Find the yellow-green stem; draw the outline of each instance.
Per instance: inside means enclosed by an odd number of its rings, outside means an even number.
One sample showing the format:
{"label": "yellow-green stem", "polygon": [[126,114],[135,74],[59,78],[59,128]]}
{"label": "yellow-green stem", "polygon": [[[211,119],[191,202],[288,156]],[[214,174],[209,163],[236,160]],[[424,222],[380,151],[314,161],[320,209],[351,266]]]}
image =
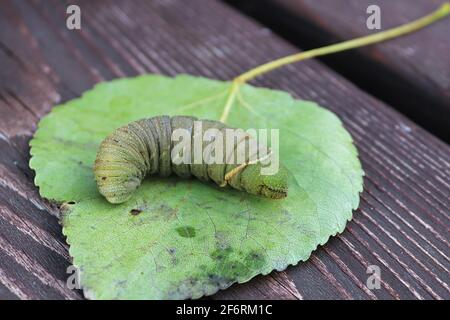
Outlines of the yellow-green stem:
{"label": "yellow-green stem", "polygon": [[266,63],[248,71],[234,78],[220,121],[225,122],[227,119],[230,111],[241,85],[261,75],[285,65],[312,58],[356,48],[384,41],[416,31],[429,25],[449,15],[450,13],[450,3],[447,2],[434,12],[417,20],[389,30],[343,42],[319,48],[291,55]]}
{"label": "yellow-green stem", "polygon": [[232,106],[235,100],[238,91],[241,84],[235,81],[233,81],[232,85],[225,104],[220,120],[221,122],[225,123],[227,119]]}
{"label": "yellow-green stem", "polygon": [[410,33],[425,27],[449,15],[450,11],[450,3],[445,3],[436,11],[424,17],[407,24],[381,32],[347,41],[307,51],[292,55],[266,63],[248,71],[235,78],[235,82],[244,83],[258,76],[273,70],[282,66],[307,59],[356,48],[384,41]]}

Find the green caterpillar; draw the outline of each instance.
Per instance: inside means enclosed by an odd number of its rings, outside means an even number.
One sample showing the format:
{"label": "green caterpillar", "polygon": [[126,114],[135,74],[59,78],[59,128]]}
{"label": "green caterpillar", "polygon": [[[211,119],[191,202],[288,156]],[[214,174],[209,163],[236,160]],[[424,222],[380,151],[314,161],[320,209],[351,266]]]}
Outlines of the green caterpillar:
{"label": "green caterpillar", "polygon": [[[219,121],[201,120],[201,131],[195,132],[194,122],[199,121],[197,118],[188,116],[156,116],[156,117],[135,121],[117,129],[102,141],[98,151],[94,166],[94,173],[99,191],[110,203],[122,203],[130,198],[134,190],[138,188],[146,175],[151,174],[158,174],[163,177],[173,174],[185,178],[194,176],[202,181],[212,181],[222,187],[228,185],[234,188],[253,194],[275,199],[280,199],[287,196],[287,170],[281,166],[276,174],[270,175],[261,175],[262,160],[250,161],[250,155],[248,151],[244,155],[245,161],[240,164],[227,164],[225,160],[230,156],[224,151],[222,164],[208,164],[204,160],[200,164],[195,162],[175,164],[172,160],[171,154],[175,143],[172,140],[172,133],[179,128],[189,131],[192,147],[194,143],[194,136],[203,135],[207,129],[217,129],[222,132],[229,127]],[[230,150],[238,150],[239,144],[249,144],[252,138],[246,134],[246,138],[240,141],[234,141]],[[205,159],[213,155],[206,152]]]}

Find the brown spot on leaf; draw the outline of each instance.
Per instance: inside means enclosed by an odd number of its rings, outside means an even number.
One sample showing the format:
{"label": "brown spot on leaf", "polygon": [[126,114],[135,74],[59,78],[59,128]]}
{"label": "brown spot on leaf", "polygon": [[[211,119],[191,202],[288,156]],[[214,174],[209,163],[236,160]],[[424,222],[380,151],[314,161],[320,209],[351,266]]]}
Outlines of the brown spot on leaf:
{"label": "brown spot on leaf", "polygon": [[143,211],[139,209],[132,209],[131,211],[130,209],[130,214],[134,216],[138,215]]}

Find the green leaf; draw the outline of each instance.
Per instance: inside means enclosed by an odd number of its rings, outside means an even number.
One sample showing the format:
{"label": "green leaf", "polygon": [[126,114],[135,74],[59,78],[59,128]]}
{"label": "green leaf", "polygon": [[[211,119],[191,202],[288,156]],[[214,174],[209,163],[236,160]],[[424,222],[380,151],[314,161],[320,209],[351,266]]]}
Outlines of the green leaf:
{"label": "green leaf", "polygon": [[99,142],[116,128],[134,120],[163,114],[176,115],[192,115],[205,119],[220,119],[231,83],[183,75],[174,78],[152,75],[129,79],[122,79],[100,84],[79,98],[57,107],[39,123],[39,127],[32,141],[30,166],[36,171],[35,181],[43,197],[62,203],[64,233],[67,237],[73,262],[81,272],[81,282],[87,297],[101,299],[117,298],[122,299],[196,298],[211,294],[236,282],[242,283],[259,274],[267,274],[307,259],[317,246],[326,243],[330,236],[343,231],[359,201],[363,172],[350,136],[336,116],[312,102],[295,100],[288,93],[244,85],[230,113],[227,124],[242,128],[280,128],[280,159],[292,174],[287,199],[275,201],[193,180],[181,180],[175,177],[165,179],[149,176],[130,201],[119,205],[111,205],[98,193],[93,176],[92,167]]}

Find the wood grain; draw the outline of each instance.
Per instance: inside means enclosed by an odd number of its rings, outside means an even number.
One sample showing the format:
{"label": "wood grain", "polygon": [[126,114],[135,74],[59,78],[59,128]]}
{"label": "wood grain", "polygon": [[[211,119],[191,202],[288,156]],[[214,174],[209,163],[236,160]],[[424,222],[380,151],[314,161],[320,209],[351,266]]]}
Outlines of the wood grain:
{"label": "wood grain", "polygon": [[[0,299],[82,299],[82,292],[69,290],[65,285],[70,258],[58,221],[58,207],[40,198],[33,183],[34,173],[28,168],[29,154],[28,143],[40,118],[50,111],[52,105],[76,97],[97,82],[120,77],[148,73],[176,74],[181,72],[221,79],[228,79],[263,62],[292,53],[298,50],[268,30],[225,4],[217,1],[122,1],[75,1],[82,9],[82,31],[69,31],[65,26],[65,9],[69,2],[56,0],[0,1],[0,173]],[[354,138],[366,173],[365,188],[359,209],[343,234],[332,238],[326,246],[316,250],[309,261],[265,277],[257,277],[248,283],[234,286],[211,297],[221,299],[450,299],[449,271],[450,147],[445,144],[378,100],[361,91],[357,87],[317,61],[308,61],[275,71],[256,81],[256,85],[285,90],[299,98],[313,100],[338,114]],[[381,289],[368,290],[366,268],[377,264],[381,270]]]}
{"label": "wood grain", "polygon": [[[383,100],[444,140],[450,143],[450,117],[446,116],[450,113],[450,62],[446,57],[450,56],[450,44],[447,40],[450,27],[450,19],[445,19],[418,32],[408,35],[396,40],[321,58],[325,63],[356,83],[360,87]],[[233,4],[266,24],[291,42],[304,49],[313,48],[378,32],[411,21],[434,11],[446,0],[320,0],[228,0]],[[366,19],[370,16],[365,12],[370,5],[378,5],[381,13],[381,30],[369,30],[366,25]]]}

